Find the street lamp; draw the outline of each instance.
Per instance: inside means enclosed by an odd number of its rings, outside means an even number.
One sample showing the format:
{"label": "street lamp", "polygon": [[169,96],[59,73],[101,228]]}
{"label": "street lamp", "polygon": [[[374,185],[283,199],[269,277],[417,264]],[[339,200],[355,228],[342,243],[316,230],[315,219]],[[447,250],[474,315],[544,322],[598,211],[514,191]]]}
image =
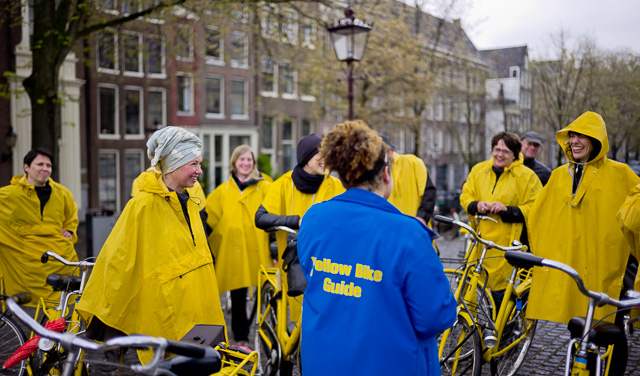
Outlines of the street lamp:
{"label": "street lamp", "polygon": [[350,6],[345,9],[345,18],[340,19],[332,25],[326,27],[328,32],[338,60],[347,62],[348,66],[347,72],[348,88],[349,112],[349,120],[353,120],[353,101],[354,97],[353,90],[353,81],[354,81],[352,69],[354,61],[359,61],[363,59],[368,39],[372,26],[360,20],[355,18],[353,9]]}

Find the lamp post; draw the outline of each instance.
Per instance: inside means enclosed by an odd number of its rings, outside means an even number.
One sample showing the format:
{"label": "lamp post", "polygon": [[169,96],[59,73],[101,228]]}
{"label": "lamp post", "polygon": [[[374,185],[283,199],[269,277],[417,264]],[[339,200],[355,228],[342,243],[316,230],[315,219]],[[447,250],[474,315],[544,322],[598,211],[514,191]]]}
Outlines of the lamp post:
{"label": "lamp post", "polygon": [[349,120],[354,120],[353,109],[353,101],[354,97],[353,88],[353,62],[362,60],[365,52],[369,34],[372,28],[372,26],[354,17],[354,11],[350,6],[345,9],[345,18],[340,19],[332,25],[326,27],[328,32],[338,60],[347,62],[348,97],[349,105]]}
{"label": "lamp post", "polygon": [[9,150],[9,152],[3,152],[1,155],[1,162],[4,162],[9,160],[12,156],[13,152],[13,148],[15,147],[17,140],[17,135],[13,130],[12,126],[10,124],[9,129],[5,135],[5,143]]}

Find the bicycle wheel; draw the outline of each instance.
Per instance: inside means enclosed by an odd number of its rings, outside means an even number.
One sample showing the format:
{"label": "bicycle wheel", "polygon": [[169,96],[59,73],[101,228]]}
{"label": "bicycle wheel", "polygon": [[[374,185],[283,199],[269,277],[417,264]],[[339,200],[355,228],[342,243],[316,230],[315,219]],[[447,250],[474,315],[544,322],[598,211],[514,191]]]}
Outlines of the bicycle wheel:
{"label": "bicycle wheel", "polygon": [[[5,316],[0,316],[0,365],[7,361],[15,352],[19,347],[23,345],[26,340],[26,338],[21,328],[12,318]],[[2,371],[2,375],[14,375],[21,376],[26,374],[27,360],[23,360],[9,369]]]}
{"label": "bicycle wheel", "polygon": [[527,304],[525,299],[522,309],[518,310],[515,306],[509,316],[509,319],[505,325],[499,345],[498,351],[504,349],[511,344],[520,339],[519,343],[503,354],[491,360],[491,365],[492,375],[509,376],[515,375],[517,371],[523,363],[534,336],[537,324],[537,320],[530,320],[525,318]]}
{"label": "bicycle wheel", "polygon": [[449,331],[442,334],[438,340],[440,346],[444,337],[445,342],[444,347],[440,361],[442,375],[465,375],[480,376],[481,372],[482,349],[479,335],[476,327],[470,327],[468,323],[464,318],[459,316],[457,320]]}
{"label": "bicycle wheel", "polygon": [[263,285],[260,291],[260,304],[258,308],[258,318],[264,317],[262,323],[258,322],[255,332],[255,336],[254,347],[258,353],[259,359],[258,369],[262,376],[275,376],[280,367],[281,357],[281,347],[275,331],[277,321],[275,313],[276,305],[273,301],[275,292],[275,287],[271,283],[267,281]]}

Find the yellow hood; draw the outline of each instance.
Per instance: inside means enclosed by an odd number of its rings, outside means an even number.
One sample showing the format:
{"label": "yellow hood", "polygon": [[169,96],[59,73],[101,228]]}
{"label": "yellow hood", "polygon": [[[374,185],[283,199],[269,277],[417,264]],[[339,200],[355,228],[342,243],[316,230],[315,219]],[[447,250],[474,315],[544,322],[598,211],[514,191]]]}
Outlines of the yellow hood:
{"label": "yellow hood", "polygon": [[[596,140],[600,143],[600,149],[598,155],[589,162],[596,161],[601,159],[606,156],[609,150],[609,146],[606,125],[602,117],[598,114],[594,112],[588,111],[583,114],[566,127],[556,133],[556,139],[565,153],[570,162],[575,162],[569,146],[569,132],[576,132],[590,137]],[[597,145],[592,145],[596,148],[597,148]]]}

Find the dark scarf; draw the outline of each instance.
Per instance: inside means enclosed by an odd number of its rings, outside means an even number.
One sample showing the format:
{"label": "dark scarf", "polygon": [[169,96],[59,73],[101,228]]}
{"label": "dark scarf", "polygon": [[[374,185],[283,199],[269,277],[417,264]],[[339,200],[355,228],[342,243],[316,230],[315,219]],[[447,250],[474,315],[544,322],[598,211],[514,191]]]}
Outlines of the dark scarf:
{"label": "dark scarf", "polygon": [[52,191],[52,189],[47,180],[46,185],[41,187],[37,186],[34,186],[36,192],[40,202],[40,207],[41,217],[43,214],[44,207],[50,198]]}
{"label": "dark scarf", "polygon": [[583,173],[584,168],[583,163],[576,163],[575,168],[573,183],[572,189],[572,193],[574,196],[576,192]]}
{"label": "dark scarf", "polygon": [[312,194],[317,192],[324,179],[324,175],[316,175],[308,174],[301,166],[296,166],[293,171],[292,176],[293,181],[295,186],[300,192]]}
{"label": "dark scarf", "polygon": [[245,181],[246,182],[241,182],[238,178],[233,172],[232,176],[240,191],[242,192],[248,187],[252,185],[258,184],[258,180],[251,178]]}

